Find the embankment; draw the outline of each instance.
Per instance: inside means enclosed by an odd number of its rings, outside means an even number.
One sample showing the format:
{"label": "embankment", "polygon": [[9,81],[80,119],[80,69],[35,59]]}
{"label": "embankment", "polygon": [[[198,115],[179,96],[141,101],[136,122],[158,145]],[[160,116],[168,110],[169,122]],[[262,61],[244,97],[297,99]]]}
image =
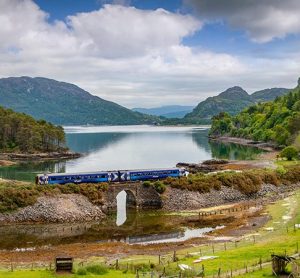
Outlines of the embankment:
{"label": "embankment", "polygon": [[216,190],[212,189],[209,193],[202,193],[195,191],[183,190],[175,188],[169,187],[164,194],[162,199],[163,201],[163,209],[169,211],[192,210],[222,205],[227,204],[240,202],[245,201],[255,201],[263,204],[267,202],[272,201],[283,198],[287,195],[286,194],[298,188],[300,188],[300,184],[296,184],[287,186],[277,186],[269,184],[264,184],[260,190],[256,193],[249,195],[244,194],[235,188],[222,186],[221,190]]}
{"label": "embankment", "polygon": [[104,213],[101,211],[100,207],[91,203],[88,198],[82,195],[76,194],[61,194],[63,195],[51,196],[43,196],[38,198],[35,204],[21,208],[13,212],[9,213],[4,213],[0,214],[0,223],[62,223],[83,222],[90,221],[99,220],[104,217]]}

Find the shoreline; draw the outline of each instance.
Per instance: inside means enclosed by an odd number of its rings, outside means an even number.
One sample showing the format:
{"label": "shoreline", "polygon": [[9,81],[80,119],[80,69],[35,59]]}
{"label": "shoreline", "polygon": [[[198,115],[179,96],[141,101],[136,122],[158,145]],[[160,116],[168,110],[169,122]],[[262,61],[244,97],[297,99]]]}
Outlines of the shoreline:
{"label": "shoreline", "polygon": [[0,160],[4,162],[2,166],[9,166],[21,161],[33,161],[31,160],[39,161],[56,160],[73,159],[78,158],[82,156],[82,154],[68,151],[66,152],[59,152],[39,153],[0,153]]}
{"label": "shoreline", "polygon": [[232,143],[250,147],[254,147],[269,152],[277,152],[278,150],[274,144],[269,143],[260,141],[256,141],[249,139],[242,138],[236,137],[224,136],[220,136],[218,137],[209,137],[209,140],[214,141],[226,143]]}

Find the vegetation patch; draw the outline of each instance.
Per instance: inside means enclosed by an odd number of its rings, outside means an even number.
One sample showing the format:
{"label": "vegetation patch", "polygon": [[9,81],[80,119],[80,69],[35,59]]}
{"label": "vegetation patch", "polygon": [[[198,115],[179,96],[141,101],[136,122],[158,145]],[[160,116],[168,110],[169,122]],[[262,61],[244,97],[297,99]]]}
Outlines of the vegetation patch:
{"label": "vegetation patch", "polygon": [[300,182],[300,166],[292,166],[294,167],[289,167],[280,171],[274,170],[246,170],[242,172],[223,172],[212,174],[206,174],[199,173],[195,174],[191,174],[187,177],[182,177],[178,179],[174,178],[167,178],[163,183],[174,188],[185,189],[192,191],[197,191],[203,193],[210,192],[211,189],[220,190],[222,186],[235,188],[244,194],[249,195],[256,193],[260,190],[263,184],[271,184],[277,186],[281,184],[291,184]]}
{"label": "vegetation patch", "polygon": [[[235,116],[231,116],[227,113],[223,112],[212,118],[212,125],[210,133],[211,136],[215,137],[227,135],[236,137],[240,137],[257,141],[271,142],[281,147],[292,145],[299,153],[300,149],[300,84],[299,86],[286,95],[277,98],[272,102],[259,103],[251,106]],[[294,155],[288,155],[288,159],[294,158]],[[287,153],[291,153],[291,149],[289,149]]]}
{"label": "vegetation patch", "polygon": [[66,151],[65,144],[65,135],[63,127],[54,125],[43,120],[37,121],[32,117],[22,113],[17,113],[10,109],[5,109],[0,106],[0,151],[13,152],[23,152],[28,153],[43,152]]}
{"label": "vegetation patch", "polygon": [[11,211],[34,204],[39,196],[52,196],[60,194],[80,194],[85,196],[93,203],[98,205],[103,204],[103,192],[107,190],[108,186],[107,183],[89,184],[76,184],[54,185],[50,185],[44,186],[27,183],[18,182],[14,181],[4,181],[0,183],[0,212],[6,212]]}

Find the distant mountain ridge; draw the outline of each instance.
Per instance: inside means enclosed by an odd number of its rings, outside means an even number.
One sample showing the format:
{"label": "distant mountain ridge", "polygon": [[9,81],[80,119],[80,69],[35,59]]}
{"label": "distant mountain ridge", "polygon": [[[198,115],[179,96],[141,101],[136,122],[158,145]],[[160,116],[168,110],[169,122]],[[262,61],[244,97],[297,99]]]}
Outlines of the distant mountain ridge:
{"label": "distant mountain ridge", "polygon": [[37,119],[42,119],[56,124],[65,125],[83,125],[87,124],[100,125],[117,125],[140,124],[151,124],[157,120],[155,117],[138,113],[114,103],[95,96],[73,84],[58,81],[41,77],[37,77],[33,78],[24,76],[25,77],[12,77],[0,79],[0,105],[15,110],[13,111],[22,112],[30,115]]}
{"label": "distant mountain ridge", "polygon": [[267,89],[255,92],[253,94],[249,95],[245,90],[238,86],[235,86],[228,89],[216,96],[207,98],[206,100],[201,102],[194,108],[192,112],[188,114],[183,118],[186,122],[195,123],[209,123],[212,117],[222,112],[226,112],[231,115],[235,115],[240,112],[245,108],[256,103],[260,102],[264,102],[273,100],[277,97],[285,94],[291,89],[281,88],[275,88]]}
{"label": "distant mountain ridge", "polygon": [[133,108],[132,111],[138,112],[150,115],[161,116],[168,118],[181,118],[185,116],[185,115],[193,110],[194,106],[171,105],[170,105],[166,106],[165,106],[150,108]]}

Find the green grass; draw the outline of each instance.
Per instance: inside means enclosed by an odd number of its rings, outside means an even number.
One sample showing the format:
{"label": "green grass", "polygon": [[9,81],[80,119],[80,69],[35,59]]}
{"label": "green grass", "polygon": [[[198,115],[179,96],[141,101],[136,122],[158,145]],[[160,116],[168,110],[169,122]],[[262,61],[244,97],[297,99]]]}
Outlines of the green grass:
{"label": "green grass", "polygon": [[299,166],[300,164],[300,160],[294,160],[290,161],[286,160],[275,160],[275,163],[279,166],[287,167],[290,166]]}
{"label": "green grass", "polygon": [[[218,259],[203,262],[206,275],[217,274],[218,269],[221,268],[221,272],[242,269],[246,266],[250,267],[257,264],[261,258],[263,262],[270,261],[272,253],[282,254],[286,252],[293,255],[296,251],[298,241],[300,249],[300,230],[293,230],[294,223],[300,223],[300,215],[299,211],[300,199],[300,192],[298,194],[277,202],[275,204],[269,205],[267,210],[272,218],[264,227],[274,227],[274,232],[267,231],[262,228],[256,231],[259,235],[255,236],[255,244],[252,236],[237,243],[237,249],[234,242],[226,242],[226,252],[223,244],[214,244],[214,254],[212,245],[204,245],[183,250],[177,252],[177,256],[179,257],[179,261],[175,263],[170,263],[167,267],[169,271],[178,272],[177,264],[180,263],[186,264],[198,270],[202,267],[202,264],[194,264],[193,261],[201,255],[187,256],[187,253],[192,253],[201,251],[202,255],[213,255],[218,256]],[[158,257],[148,256],[128,257],[126,261],[134,261],[140,263],[150,261],[156,264],[158,263]],[[284,224],[282,219],[288,212],[294,218]],[[287,202],[291,204],[291,210],[286,206]],[[266,268],[270,271],[270,265]],[[262,277],[260,276],[252,276],[255,277]],[[286,228],[288,226],[288,233]]]}
{"label": "green grass", "polygon": [[78,278],[82,277],[91,278],[101,277],[110,278],[120,277],[125,278],[131,278],[135,277],[135,275],[130,273],[125,274],[120,271],[113,270],[109,270],[109,272],[103,275],[100,274],[100,275],[88,273],[87,275],[68,274],[64,275],[62,274],[56,275],[54,272],[45,270],[33,270],[35,271],[27,270],[20,270],[12,272],[6,271],[0,271],[0,277],[3,278]]}

